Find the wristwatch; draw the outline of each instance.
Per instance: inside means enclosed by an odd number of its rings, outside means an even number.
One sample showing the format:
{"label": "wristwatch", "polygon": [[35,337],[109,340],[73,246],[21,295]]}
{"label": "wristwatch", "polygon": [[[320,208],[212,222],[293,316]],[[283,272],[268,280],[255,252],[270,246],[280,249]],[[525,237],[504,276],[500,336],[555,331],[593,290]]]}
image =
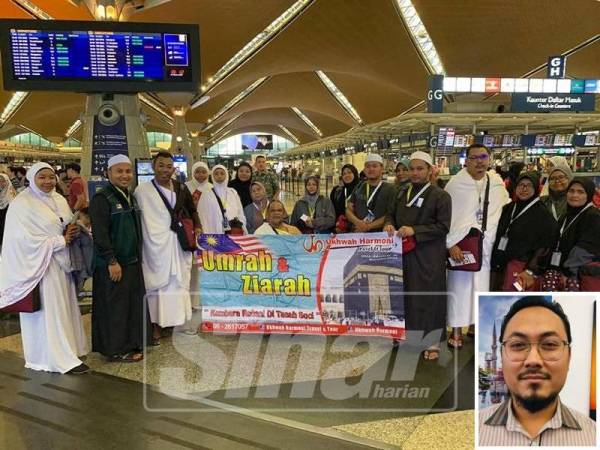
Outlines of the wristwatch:
{"label": "wristwatch", "polygon": [[525,269],[524,272],[533,277],[535,276],[534,274],[531,270],[527,269]]}
{"label": "wristwatch", "polygon": [[118,264],[118,260],[115,257],[111,257],[108,261],[108,265],[114,265]]}

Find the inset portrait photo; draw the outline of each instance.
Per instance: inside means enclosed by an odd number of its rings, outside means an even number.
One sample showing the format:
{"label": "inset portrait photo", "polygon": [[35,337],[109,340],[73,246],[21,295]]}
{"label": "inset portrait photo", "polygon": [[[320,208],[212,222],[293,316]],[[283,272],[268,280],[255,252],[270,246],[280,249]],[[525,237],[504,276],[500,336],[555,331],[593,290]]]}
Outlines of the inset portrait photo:
{"label": "inset portrait photo", "polygon": [[479,447],[496,446],[567,446],[596,446],[596,312],[599,295],[556,293],[552,295],[535,294],[531,295],[478,294],[478,319],[476,346],[478,350],[477,439]]}

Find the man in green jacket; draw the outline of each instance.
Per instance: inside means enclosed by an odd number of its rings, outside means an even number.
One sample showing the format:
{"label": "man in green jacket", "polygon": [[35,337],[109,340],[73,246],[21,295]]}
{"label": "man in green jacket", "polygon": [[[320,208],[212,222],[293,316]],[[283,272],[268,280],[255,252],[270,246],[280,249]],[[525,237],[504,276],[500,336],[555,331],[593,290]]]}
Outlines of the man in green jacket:
{"label": "man in green jacket", "polygon": [[139,208],[129,189],[133,176],[131,161],[125,155],[118,155],[108,159],[108,172],[109,184],[94,195],[89,206],[94,245],[95,265],[93,281],[92,342],[92,350],[103,354],[111,362],[137,362],[143,360],[143,350],[151,335],[151,330],[147,308],[144,298],[145,293],[141,262],[141,241],[142,237]]}

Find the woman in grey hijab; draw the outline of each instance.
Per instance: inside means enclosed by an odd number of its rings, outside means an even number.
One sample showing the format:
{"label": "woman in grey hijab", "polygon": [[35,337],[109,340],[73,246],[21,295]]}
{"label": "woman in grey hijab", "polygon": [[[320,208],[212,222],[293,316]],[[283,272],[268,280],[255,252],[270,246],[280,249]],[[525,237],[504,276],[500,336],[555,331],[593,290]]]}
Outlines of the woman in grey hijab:
{"label": "woman in grey hijab", "polygon": [[303,234],[324,234],[332,232],[335,225],[336,216],[334,206],[330,199],[324,196],[319,194],[319,178],[315,176],[310,176],[305,179],[305,195],[298,201],[294,207],[291,219],[290,224],[299,228]]}

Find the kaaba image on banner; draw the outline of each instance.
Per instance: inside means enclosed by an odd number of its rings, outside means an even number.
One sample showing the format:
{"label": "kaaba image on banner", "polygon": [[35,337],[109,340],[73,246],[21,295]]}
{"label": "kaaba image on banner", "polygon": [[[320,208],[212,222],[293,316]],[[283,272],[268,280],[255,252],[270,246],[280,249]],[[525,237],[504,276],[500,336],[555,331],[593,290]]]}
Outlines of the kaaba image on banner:
{"label": "kaaba image on banner", "polygon": [[369,325],[399,326],[404,320],[403,275],[401,255],[393,253],[361,252],[357,250],[344,266],[343,275],[344,303],[344,314],[348,323],[357,323]]}

